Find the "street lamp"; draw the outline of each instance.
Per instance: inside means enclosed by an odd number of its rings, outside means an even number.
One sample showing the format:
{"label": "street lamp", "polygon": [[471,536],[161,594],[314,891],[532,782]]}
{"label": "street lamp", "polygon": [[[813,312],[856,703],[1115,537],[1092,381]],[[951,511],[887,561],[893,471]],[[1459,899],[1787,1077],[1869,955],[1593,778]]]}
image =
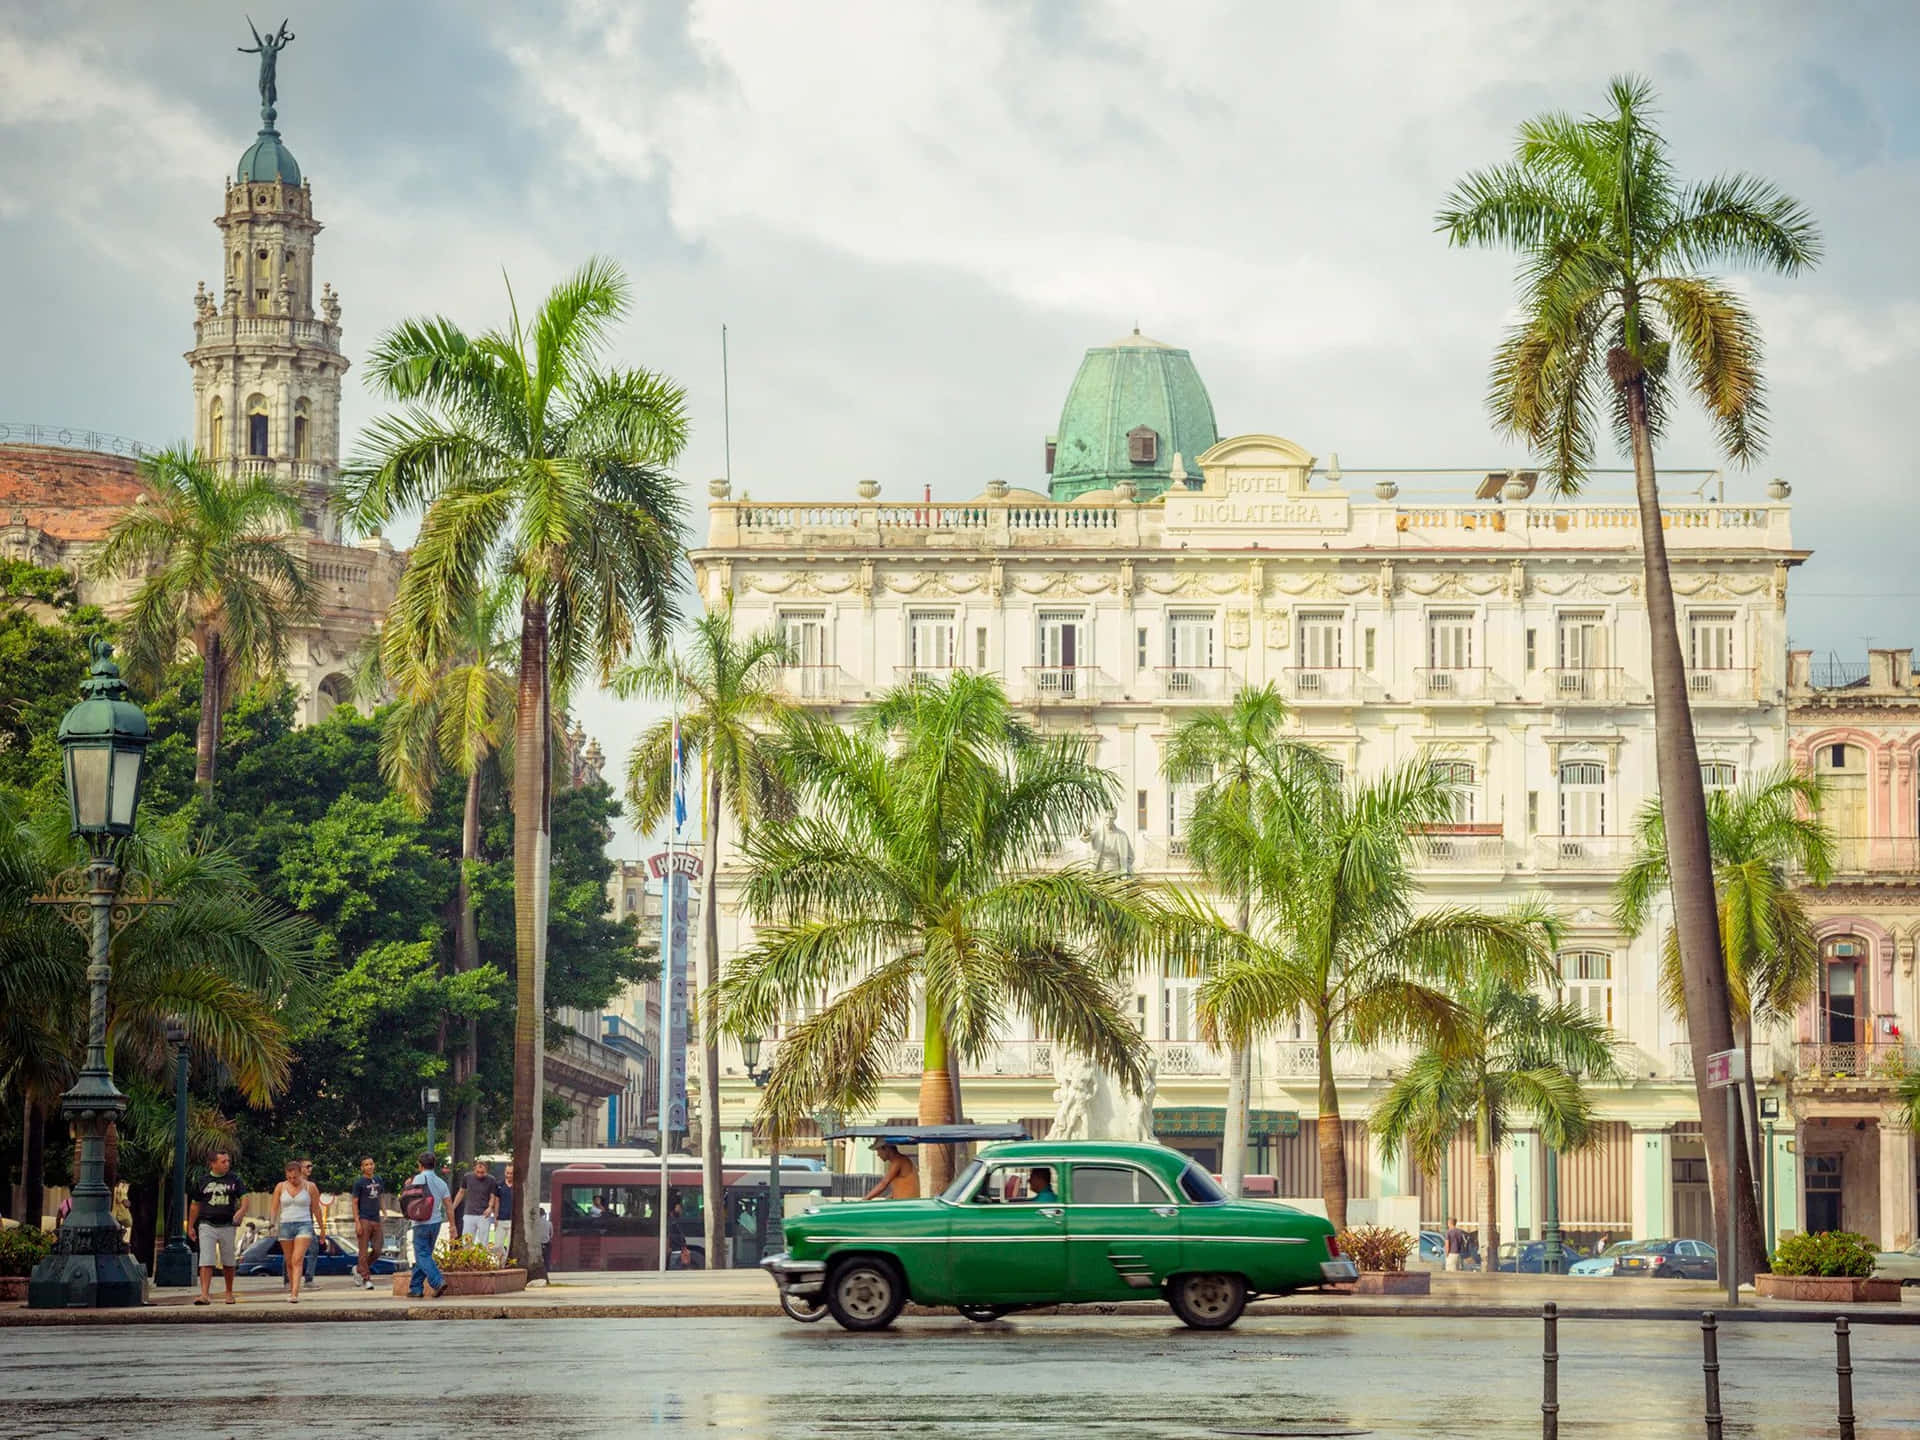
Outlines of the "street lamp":
{"label": "street lamp", "polygon": [[1544,1157],[1545,1215],[1543,1230],[1543,1271],[1552,1274],[1561,1274],[1564,1268],[1564,1250],[1560,1214],[1559,1179],[1559,1151],[1548,1141]]}
{"label": "street lamp", "polygon": [[[769,1121],[769,1146],[768,1199],[763,1209],[760,1239],[760,1254],[763,1259],[781,1242],[784,1213],[784,1196],[780,1167],[778,1126]],[[744,1037],[740,1042],[742,1056],[749,1078],[756,1088],[764,1088],[772,1074],[771,1064],[765,1070],[758,1068],[763,1045],[760,1036]]]}
{"label": "street lamp", "polygon": [[441,1097],[438,1087],[427,1086],[422,1088],[421,1099],[427,1115],[427,1140],[426,1145],[428,1153],[437,1154],[435,1143],[437,1112]]}
{"label": "street lamp", "polygon": [[62,1112],[80,1141],[80,1163],[70,1211],[60,1226],[53,1252],[36,1266],[28,1285],[30,1308],[126,1307],[145,1303],[145,1272],[128,1252],[106,1182],[106,1132],[126,1111],[126,1099],[113,1083],[106,1052],[111,925],[116,907],[152,903],[139,876],[133,894],[121,893],[128,877],[115,862],[118,843],[133,832],[149,732],[145,715],[129,698],[108,644],[96,638],[82,700],[66,713],[57,734],[64,760],[72,833],[86,841],[89,862],[56,877],[53,894],[36,898],[59,909],[89,936],[89,1008],[85,1061],[73,1086],[62,1098]]}
{"label": "street lamp", "polygon": [[170,1015],[166,1022],[166,1037],[175,1057],[175,1161],[167,1243],[156,1262],[154,1278],[156,1286],[185,1287],[194,1284],[196,1257],[185,1236],[188,1133],[188,1101],[189,1033],[184,1018]]}

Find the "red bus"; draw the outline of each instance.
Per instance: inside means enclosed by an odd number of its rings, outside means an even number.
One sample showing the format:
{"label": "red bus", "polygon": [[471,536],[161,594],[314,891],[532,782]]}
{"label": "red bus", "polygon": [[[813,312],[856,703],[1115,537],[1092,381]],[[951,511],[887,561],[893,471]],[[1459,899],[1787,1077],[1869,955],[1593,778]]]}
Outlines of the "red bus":
{"label": "red bus", "polygon": [[[552,1270],[658,1270],[661,1184],[658,1163],[635,1165],[573,1164],[556,1169],[551,1180]],[[730,1268],[750,1268],[761,1259],[761,1238],[768,1188],[767,1166],[736,1162],[721,1172],[726,1219],[724,1233]],[[698,1164],[674,1161],[668,1171],[668,1205],[679,1209],[681,1231],[685,1235],[695,1268],[706,1268],[702,1174]],[[781,1187],[789,1203],[794,1196],[820,1197],[845,1186],[836,1182],[871,1183],[871,1177],[837,1177],[802,1161],[782,1164]]]}

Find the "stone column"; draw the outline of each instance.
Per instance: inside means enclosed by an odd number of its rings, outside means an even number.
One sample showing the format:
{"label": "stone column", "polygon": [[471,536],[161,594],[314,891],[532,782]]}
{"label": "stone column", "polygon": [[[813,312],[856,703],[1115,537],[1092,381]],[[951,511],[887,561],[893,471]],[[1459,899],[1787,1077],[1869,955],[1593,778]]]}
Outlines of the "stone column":
{"label": "stone column", "polygon": [[1796,1150],[1795,1126],[1789,1125],[1775,1130],[1771,1147],[1774,1229],[1773,1241],[1777,1243],[1778,1236],[1787,1232],[1801,1230],[1801,1191]]}
{"label": "stone column", "polygon": [[1633,1134],[1632,1179],[1632,1218],[1634,1239],[1661,1238],[1668,1234],[1671,1205],[1671,1163],[1668,1132],[1664,1129],[1644,1129],[1636,1126]]}
{"label": "stone column", "polygon": [[1891,1108],[1880,1116],[1878,1127],[1880,1200],[1879,1242],[1882,1249],[1901,1249],[1912,1243],[1916,1232],[1916,1148],[1914,1131],[1897,1125]]}

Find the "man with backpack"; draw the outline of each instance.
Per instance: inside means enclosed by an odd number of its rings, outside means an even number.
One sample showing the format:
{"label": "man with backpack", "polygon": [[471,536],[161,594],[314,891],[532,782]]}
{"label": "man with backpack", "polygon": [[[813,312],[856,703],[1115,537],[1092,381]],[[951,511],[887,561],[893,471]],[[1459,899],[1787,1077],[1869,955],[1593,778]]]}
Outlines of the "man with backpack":
{"label": "man with backpack", "polygon": [[409,1279],[409,1297],[421,1299],[424,1287],[429,1298],[438,1298],[446,1287],[446,1280],[432,1254],[441,1228],[447,1219],[451,1193],[446,1183],[437,1173],[437,1157],[430,1151],[419,1156],[420,1169],[400,1194],[401,1211],[413,1225],[414,1261]]}

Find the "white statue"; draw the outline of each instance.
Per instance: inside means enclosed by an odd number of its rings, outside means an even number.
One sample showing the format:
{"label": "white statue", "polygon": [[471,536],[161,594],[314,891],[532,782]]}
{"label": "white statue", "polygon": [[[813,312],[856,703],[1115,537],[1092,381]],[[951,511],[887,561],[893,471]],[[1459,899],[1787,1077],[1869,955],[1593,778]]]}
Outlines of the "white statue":
{"label": "white statue", "polygon": [[1141,1092],[1138,1096],[1122,1092],[1119,1099],[1123,1132],[1114,1138],[1149,1143],[1155,1142],[1154,1113],[1157,1091],[1157,1059],[1150,1054],[1146,1059],[1144,1082]]}
{"label": "white statue", "polygon": [[1064,1057],[1068,1068],[1059,1078],[1054,1093],[1056,1110],[1049,1138],[1059,1140],[1079,1140],[1091,1138],[1094,1104],[1101,1077],[1097,1068],[1091,1061],[1077,1057]]}
{"label": "white statue", "polygon": [[1098,830],[1089,829],[1082,837],[1089,847],[1093,868],[1099,872],[1132,875],[1134,858],[1132,843],[1118,826],[1116,816],[1110,810],[1106,816],[1104,827]]}

